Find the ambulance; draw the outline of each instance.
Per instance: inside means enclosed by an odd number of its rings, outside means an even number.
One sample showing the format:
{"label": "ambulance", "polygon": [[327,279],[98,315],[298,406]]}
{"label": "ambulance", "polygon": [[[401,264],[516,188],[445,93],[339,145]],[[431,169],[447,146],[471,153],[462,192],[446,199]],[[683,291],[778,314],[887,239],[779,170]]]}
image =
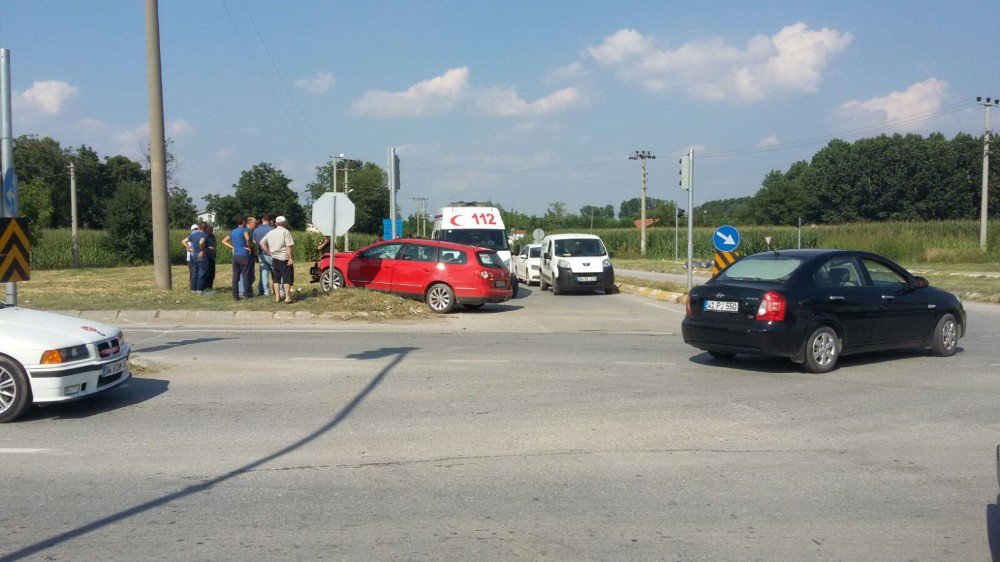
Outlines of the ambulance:
{"label": "ambulance", "polygon": [[[475,202],[455,202],[439,209],[435,215],[431,239],[489,248],[497,252],[509,270],[511,266],[511,253],[506,229],[498,209]],[[517,286],[514,285],[514,295],[517,296]],[[516,283],[516,278],[512,277],[512,282]]]}

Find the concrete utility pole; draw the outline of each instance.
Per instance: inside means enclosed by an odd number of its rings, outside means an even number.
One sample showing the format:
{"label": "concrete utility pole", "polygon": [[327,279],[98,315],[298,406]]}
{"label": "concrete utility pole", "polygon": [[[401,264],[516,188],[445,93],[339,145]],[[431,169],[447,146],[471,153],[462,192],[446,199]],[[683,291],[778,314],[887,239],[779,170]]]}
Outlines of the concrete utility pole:
{"label": "concrete utility pole", "polygon": [[981,217],[980,240],[980,249],[985,252],[987,248],[988,210],[988,187],[989,165],[989,150],[990,136],[989,113],[991,105],[998,105],[1000,100],[994,98],[986,97],[984,102],[982,97],[977,97],[977,102],[985,107],[985,119],[984,142],[981,195]]}
{"label": "concrete utility pole", "polygon": [[166,159],[160,49],[158,14],[158,0],[145,0],[147,77],[149,106],[151,194],[151,202],[153,234],[154,272],[157,287],[162,290],[172,290],[169,247],[169,225],[166,177]]}
{"label": "concrete utility pole", "polygon": [[75,167],[74,162],[69,162],[70,178],[71,226],[72,252],[72,268],[80,268],[79,254],[78,231],[78,217],[77,196]]}
{"label": "concrete utility pole", "polygon": [[[0,124],[2,128],[0,135],[0,168],[2,168],[2,190],[0,190],[0,217],[15,217],[19,214],[17,184],[13,156],[12,116],[11,107],[10,53],[8,49],[0,49]],[[13,306],[17,306],[17,282],[6,282],[5,287],[5,302]]]}
{"label": "concrete utility pole", "polygon": [[640,252],[641,256],[645,257],[646,253],[646,182],[647,178],[646,169],[646,159],[655,159],[655,155],[649,151],[636,151],[628,158],[631,160],[641,160],[642,164],[642,180],[641,203],[640,228],[641,229]]}
{"label": "concrete utility pole", "polygon": [[[344,184],[344,194],[349,196],[349,179],[348,175],[352,170],[345,165],[344,172],[345,179]],[[345,230],[344,239],[344,251],[349,253],[349,232]]]}
{"label": "concrete utility pole", "polygon": [[425,212],[426,214],[426,203],[428,199],[427,197],[415,197],[411,198],[417,203],[417,231],[420,237],[426,237],[425,231],[426,219]]}

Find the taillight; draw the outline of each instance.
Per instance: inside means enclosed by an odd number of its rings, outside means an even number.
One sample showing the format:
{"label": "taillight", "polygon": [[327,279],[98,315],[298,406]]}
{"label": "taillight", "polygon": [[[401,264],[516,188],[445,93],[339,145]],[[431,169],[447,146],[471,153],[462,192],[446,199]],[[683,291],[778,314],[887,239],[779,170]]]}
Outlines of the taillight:
{"label": "taillight", "polygon": [[691,306],[691,297],[690,292],[687,296],[686,303],[685,315],[688,317],[693,317],[693,314]]}
{"label": "taillight", "polygon": [[762,321],[771,321],[780,322],[784,321],[787,306],[785,298],[779,293],[772,291],[765,293],[760,302],[755,320]]}
{"label": "taillight", "polygon": [[489,273],[485,270],[480,270],[479,272],[480,276],[484,279],[486,279],[489,277]]}

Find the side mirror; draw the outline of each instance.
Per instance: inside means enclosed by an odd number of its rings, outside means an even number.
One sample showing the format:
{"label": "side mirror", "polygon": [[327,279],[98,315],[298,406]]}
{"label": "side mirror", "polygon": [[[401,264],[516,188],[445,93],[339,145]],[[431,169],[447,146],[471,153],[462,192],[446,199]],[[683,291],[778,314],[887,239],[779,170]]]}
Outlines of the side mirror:
{"label": "side mirror", "polygon": [[915,288],[924,288],[929,286],[929,283],[927,279],[921,276],[914,277],[914,284]]}
{"label": "side mirror", "polygon": [[548,252],[544,252],[546,253],[543,253],[543,261],[548,261],[550,260],[550,256]]}
{"label": "side mirror", "polygon": [[610,252],[610,250],[607,254],[609,259],[613,258],[614,256],[613,252]]}

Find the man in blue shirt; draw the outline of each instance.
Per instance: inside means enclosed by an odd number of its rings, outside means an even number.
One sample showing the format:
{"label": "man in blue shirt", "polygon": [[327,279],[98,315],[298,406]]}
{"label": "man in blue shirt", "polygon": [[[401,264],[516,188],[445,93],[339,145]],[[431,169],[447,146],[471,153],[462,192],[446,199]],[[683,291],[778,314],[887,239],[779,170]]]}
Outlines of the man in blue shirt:
{"label": "man in blue shirt", "polygon": [[[258,251],[258,257],[260,264],[259,286],[258,295],[271,296],[272,258],[263,251]],[[259,247],[260,243],[267,234],[274,229],[273,224],[273,216],[270,214],[263,214],[261,224],[253,229],[252,239],[255,245]]]}
{"label": "man in blue shirt", "polygon": [[208,253],[207,236],[206,232],[207,228],[207,224],[203,221],[198,221],[198,230],[192,232],[188,237],[188,249],[192,254],[192,262],[194,265],[194,278],[195,276],[194,291],[198,294],[203,294],[208,282]]}
{"label": "man in blue shirt", "polygon": [[[232,265],[232,291],[234,300],[252,297],[250,277],[250,249],[252,244],[249,232],[245,226],[246,222],[243,216],[239,216],[235,228],[223,239],[222,243],[233,251]],[[240,294],[240,287],[243,287],[243,295]]]}

